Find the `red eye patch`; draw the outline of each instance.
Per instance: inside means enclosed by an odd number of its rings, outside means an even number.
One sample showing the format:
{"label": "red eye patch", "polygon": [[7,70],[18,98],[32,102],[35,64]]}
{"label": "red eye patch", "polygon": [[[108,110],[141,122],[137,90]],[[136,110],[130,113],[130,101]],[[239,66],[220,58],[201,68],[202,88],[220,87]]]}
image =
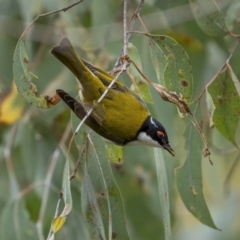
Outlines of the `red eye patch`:
{"label": "red eye patch", "polygon": [[165,138],[165,134],[161,131],[157,131],[157,134],[158,136],[163,138],[164,136]]}

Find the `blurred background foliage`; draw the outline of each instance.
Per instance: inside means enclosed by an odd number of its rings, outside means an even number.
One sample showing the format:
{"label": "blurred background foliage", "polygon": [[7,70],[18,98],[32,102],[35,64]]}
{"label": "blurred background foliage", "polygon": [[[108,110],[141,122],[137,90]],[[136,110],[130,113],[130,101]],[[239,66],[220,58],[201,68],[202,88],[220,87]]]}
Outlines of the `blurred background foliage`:
{"label": "blurred background foliage", "polygon": [[[66,150],[71,134],[70,110],[62,103],[48,109],[39,109],[27,103],[18,93],[13,82],[12,66],[14,49],[21,34],[37,14],[58,10],[72,3],[72,1],[62,0],[49,1],[45,0],[0,0],[0,9],[0,128],[0,239],[46,239],[50,228],[61,189]],[[184,135],[185,123],[178,115],[177,109],[173,104],[163,101],[151,87],[153,103],[148,105],[152,115],[161,121],[168,131],[170,141],[176,153],[175,158],[164,152],[164,156],[168,180],[172,238],[178,240],[184,239],[235,240],[239,239],[240,229],[239,154],[239,150],[214,128],[209,128],[209,116],[205,94],[201,101],[201,105],[204,134],[209,142],[213,167],[205,157],[202,161],[203,189],[208,208],[215,223],[222,231],[215,230],[200,223],[186,208],[182,202],[176,187],[175,169],[183,164],[186,156]],[[63,36],[67,36],[76,47],[80,56],[92,63],[106,70],[112,69],[120,53],[123,43],[122,13],[123,1],[117,0],[86,0],[70,10],[39,19],[28,32],[24,41],[30,61],[30,71],[39,78],[34,80],[40,94],[53,96],[56,88],[61,88],[76,97],[78,86],[72,74],[48,53],[52,46],[58,43]],[[149,32],[156,34],[167,35],[175,39],[186,50],[192,65],[194,86],[192,100],[196,99],[227,59],[236,39],[228,35],[224,37],[212,37],[205,34],[198,26],[187,0],[172,1],[146,0],[141,12],[141,17]],[[124,147],[123,164],[112,164],[112,170],[123,199],[128,229],[132,240],[164,239],[164,231],[158,195],[157,177],[152,149],[147,147]],[[84,196],[81,196],[81,173],[71,183],[73,204],[73,208],[62,230],[56,235],[56,239],[91,239],[87,225],[81,212],[81,206]],[[239,35],[240,25],[240,1],[220,0],[217,3],[229,29]],[[148,78],[154,80],[156,76],[150,57],[147,38],[137,34],[132,34],[130,41],[136,46],[141,56],[143,71]],[[237,47],[231,60],[231,66],[237,78],[240,79],[240,71],[239,64],[240,48]],[[77,149],[74,145],[71,150],[71,168],[80,156]],[[129,1],[128,19],[138,6],[138,1]],[[126,85],[132,85],[126,75],[122,74],[121,78]],[[143,31],[138,20],[133,29]],[[236,132],[236,143],[239,147],[239,126]],[[230,121],[225,123],[232,125]]]}

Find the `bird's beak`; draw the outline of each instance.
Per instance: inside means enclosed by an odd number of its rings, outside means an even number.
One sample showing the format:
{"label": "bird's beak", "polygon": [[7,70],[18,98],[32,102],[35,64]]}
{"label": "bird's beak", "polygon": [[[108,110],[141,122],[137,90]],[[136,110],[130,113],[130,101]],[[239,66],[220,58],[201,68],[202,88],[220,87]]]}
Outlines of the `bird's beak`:
{"label": "bird's beak", "polygon": [[165,144],[164,143],[163,148],[169,152],[172,156],[175,156],[175,152],[174,151],[169,144]]}

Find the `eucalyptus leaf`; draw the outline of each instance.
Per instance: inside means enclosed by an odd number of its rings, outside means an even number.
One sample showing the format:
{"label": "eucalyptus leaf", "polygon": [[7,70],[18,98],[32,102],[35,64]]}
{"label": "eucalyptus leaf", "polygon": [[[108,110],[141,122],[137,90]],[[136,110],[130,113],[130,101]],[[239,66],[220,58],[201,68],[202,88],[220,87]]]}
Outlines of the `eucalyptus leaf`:
{"label": "eucalyptus leaf", "polygon": [[22,240],[28,239],[29,240],[34,240],[38,238],[37,231],[35,224],[29,219],[29,215],[22,201],[20,200],[14,201],[16,200],[11,200],[13,201],[10,201],[3,207],[1,216],[0,221],[1,230],[0,233],[0,238],[6,240],[11,240],[15,239]]}
{"label": "eucalyptus leaf", "polygon": [[50,107],[44,95],[37,96],[37,88],[35,84],[31,81],[33,76],[29,70],[29,61],[25,47],[22,38],[20,38],[17,44],[14,52],[13,61],[13,76],[19,92],[26,100],[26,101],[35,106],[42,108],[48,108]]}
{"label": "eucalyptus leaf", "polygon": [[90,207],[90,211],[91,213],[89,216],[89,212],[86,212],[86,207],[82,208],[84,214],[86,214],[86,218],[89,218],[88,221],[91,225],[93,227],[92,232],[94,236],[95,234],[95,239],[103,239],[103,240],[107,239],[106,236],[105,232],[104,225],[100,209],[98,203],[97,196],[90,177],[88,171],[86,163],[84,163],[83,178],[82,186],[81,188],[82,192],[81,196],[82,206],[88,206],[88,210]]}
{"label": "eucalyptus leaf", "polygon": [[188,104],[191,100],[192,95],[193,91],[193,82],[192,69],[189,58],[185,50],[173,39],[167,36],[159,35],[147,35],[150,39],[150,51],[152,60],[158,79],[160,83],[165,85],[168,90],[175,92],[182,97],[184,101]]}
{"label": "eucalyptus leaf", "polygon": [[224,19],[215,1],[213,0],[189,0],[192,11],[195,18],[199,26],[202,30],[202,31],[211,36],[216,37],[221,37],[225,36],[228,32],[226,24]]}
{"label": "eucalyptus leaf", "polygon": [[70,176],[69,160],[67,157],[65,164],[63,176],[62,185],[62,192],[64,203],[65,204],[64,209],[61,215],[61,216],[65,216],[69,214],[71,212],[72,208],[72,197],[71,193]]}
{"label": "eucalyptus leaf", "polygon": [[178,167],[176,170],[176,175],[177,187],[183,202],[186,207],[199,221],[208,226],[215,229],[218,229],[213,221],[211,216],[207,205],[205,199],[203,192],[202,171],[202,155],[203,143],[200,136],[194,126],[189,120],[190,119],[185,119],[186,125],[186,129],[184,134],[185,140],[185,148],[187,152],[186,159],[182,166]]}
{"label": "eucalyptus leaf", "polygon": [[[153,102],[150,90],[149,85],[146,81],[143,80],[140,74],[133,64],[131,64],[129,68],[129,71],[132,77],[133,77],[136,84],[132,84],[131,89],[141,96],[143,100],[144,101],[148,103],[153,103]],[[141,58],[139,54],[138,49],[131,43],[129,43],[128,46],[128,53],[132,61],[136,64],[138,68],[142,71],[142,63]]]}
{"label": "eucalyptus leaf", "polygon": [[231,69],[227,67],[227,69],[217,76],[208,87],[207,90],[211,97],[214,104],[215,108],[212,121],[213,121],[215,127],[220,131],[223,136],[236,146],[237,144],[235,138],[236,131],[238,126],[240,114],[240,86],[239,81]]}
{"label": "eucalyptus leaf", "polygon": [[171,240],[172,238],[171,228],[170,215],[170,210],[169,195],[167,177],[167,172],[165,166],[164,157],[161,149],[155,148],[154,149],[155,160],[157,175],[158,185],[158,189],[160,200],[160,204],[162,212],[162,216],[164,225],[165,235],[165,240]]}
{"label": "eucalyptus leaf", "polygon": [[[129,236],[126,225],[126,218],[124,210],[122,197],[116,182],[115,181],[110,164],[107,158],[107,153],[104,139],[95,133],[91,131],[90,138],[91,138],[91,142],[86,153],[86,157],[87,161],[85,167],[81,166],[83,174],[82,192],[81,196],[82,196],[81,202],[82,210],[85,216],[86,222],[88,222],[93,235],[108,239],[116,238],[129,240]],[[77,145],[82,147],[84,135],[86,140],[86,135],[81,133],[82,136],[75,139]],[[72,117],[73,129],[76,129],[79,120],[72,112]]]}
{"label": "eucalyptus leaf", "polygon": [[240,2],[238,1],[233,1],[229,7],[226,13],[226,22],[228,27],[229,25],[229,30],[230,28],[232,32],[237,31],[238,31],[239,25],[240,8]]}
{"label": "eucalyptus leaf", "polygon": [[116,144],[106,142],[105,147],[106,145],[106,150],[107,156],[110,161],[114,163],[121,163],[123,160],[123,151],[122,146],[114,145]]}

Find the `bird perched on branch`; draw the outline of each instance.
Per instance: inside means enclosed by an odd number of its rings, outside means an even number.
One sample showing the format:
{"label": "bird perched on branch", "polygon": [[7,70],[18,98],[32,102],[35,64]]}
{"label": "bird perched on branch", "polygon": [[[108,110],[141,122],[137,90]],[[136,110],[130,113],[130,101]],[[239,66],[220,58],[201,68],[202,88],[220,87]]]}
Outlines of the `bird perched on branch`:
{"label": "bird perched on branch", "polygon": [[87,126],[94,130],[96,133],[118,145],[124,146],[127,145],[146,145],[154,147],[160,147],[166,149],[173,157],[175,154],[169,143],[167,133],[162,124],[151,116],[143,101],[134,93],[118,80],[113,85],[108,91],[106,95],[101,102],[97,102],[113,79],[114,79],[112,75],[80,58],[76,53],[68,38],[63,38],[59,45],[55,46],[51,49],[51,53],[60,61],[75,75],[81,86],[80,94],[82,102],[79,102],[64,91],[60,89],[56,91],[60,97],[72,110],[80,119],[83,119],[89,109],[93,109],[92,112],[85,122]]}

